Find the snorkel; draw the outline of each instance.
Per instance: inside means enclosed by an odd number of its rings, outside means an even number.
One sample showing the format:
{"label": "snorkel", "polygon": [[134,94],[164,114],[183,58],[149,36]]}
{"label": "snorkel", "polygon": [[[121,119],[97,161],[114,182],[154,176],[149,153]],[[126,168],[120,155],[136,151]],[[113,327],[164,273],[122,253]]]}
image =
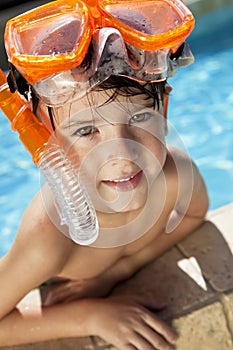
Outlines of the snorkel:
{"label": "snorkel", "polygon": [[[21,15],[11,20],[7,23],[5,35],[5,44],[9,62],[26,81],[43,104],[51,107],[62,105],[76,100],[85,94],[90,89],[107,79],[112,75],[125,76],[143,83],[147,82],[164,81],[175,72],[177,67],[193,63],[193,56],[183,43],[194,27],[194,17],[181,0],[147,0],[138,2],[122,1],[105,1],[57,0]],[[17,92],[17,80],[13,82],[12,86],[16,86],[15,91],[11,91],[7,83],[5,75],[2,71],[0,77],[0,107],[10,122],[13,130],[18,132],[19,138],[31,155],[35,164],[41,171],[55,197],[56,206],[62,214],[63,222],[68,226],[70,238],[75,242],[82,245],[90,245],[97,239],[99,230],[96,212],[86,191],[79,182],[78,176],[66,154],[55,138],[33,113],[28,102]],[[82,65],[91,42],[94,48],[93,59],[88,68]],[[143,30],[134,28],[129,24],[130,14],[137,12],[138,21]],[[157,18],[151,17],[151,9],[157,9]],[[149,23],[148,27],[151,33],[145,32],[145,26],[142,20]],[[165,14],[167,22],[161,21],[161,13]],[[126,17],[121,14],[125,12]],[[67,32],[70,37],[66,37]]]}

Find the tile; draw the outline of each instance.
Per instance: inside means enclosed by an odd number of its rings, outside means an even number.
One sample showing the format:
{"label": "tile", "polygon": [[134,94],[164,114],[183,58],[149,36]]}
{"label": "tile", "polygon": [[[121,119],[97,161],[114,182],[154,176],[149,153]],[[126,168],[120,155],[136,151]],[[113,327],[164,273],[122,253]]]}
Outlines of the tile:
{"label": "tile", "polygon": [[86,337],[82,338],[78,338],[62,339],[52,340],[47,342],[43,342],[32,344],[25,344],[16,346],[4,347],[0,347],[0,350],[95,350],[95,348],[92,341],[89,337]]}
{"label": "tile", "polygon": [[233,338],[233,293],[232,293],[228,295],[223,295],[222,298],[222,302],[226,318],[228,322],[228,326]]}
{"label": "tile", "polygon": [[174,320],[173,325],[176,329],[179,335],[176,350],[219,350],[233,350],[233,344],[231,336],[228,330],[227,325],[226,319],[224,314],[222,305],[218,302],[217,302],[203,308],[193,312],[185,316]]}
{"label": "tile", "polygon": [[107,343],[102,339],[99,337],[95,336],[93,337],[92,338],[93,342],[96,350],[120,350],[116,348],[112,345]]}
{"label": "tile", "polygon": [[207,291],[205,291],[192,279],[178,267],[177,263],[185,257],[175,248],[173,248],[167,252],[150,264],[145,267],[129,280],[118,285],[113,291],[113,295],[124,294],[131,294],[142,295],[147,298],[160,299],[165,300],[168,304],[167,308],[159,312],[159,315],[164,319],[169,319],[195,308],[199,307],[199,305],[213,299],[215,297],[215,293],[207,286]]}
{"label": "tile", "polygon": [[57,349],[55,350],[95,350],[95,348],[92,341],[90,337],[85,337],[81,338],[76,338],[64,339],[53,341],[51,350]]}
{"label": "tile", "polygon": [[215,224],[218,229],[220,230],[230,249],[233,255],[233,229],[232,231],[233,223],[233,203],[232,203],[218,209],[215,211],[209,213],[208,218],[211,222]]}
{"label": "tile", "polygon": [[178,245],[183,254],[189,257],[195,257],[201,268],[203,274],[215,291],[220,292],[231,290],[233,287],[233,256],[228,245],[219,229],[210,221],[206,221],[204,225],[180,243]]}

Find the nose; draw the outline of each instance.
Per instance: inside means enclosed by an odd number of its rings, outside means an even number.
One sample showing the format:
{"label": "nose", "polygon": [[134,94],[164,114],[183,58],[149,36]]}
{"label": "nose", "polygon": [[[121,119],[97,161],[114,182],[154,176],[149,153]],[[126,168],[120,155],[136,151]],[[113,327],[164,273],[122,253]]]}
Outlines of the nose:
{"label": "nose", "polygon": [[113,163],[114,161],[115,160],[123,159],[125,160],[136,161],[139,156],[139,149],[137,141],[134,139],[132,134],[129,129],[130,127],[126,125],[116,124],[118,125],[111,126],[111,128],[106,132],[108,146],[106,145],[107,146],[108,160],[112,160]]}

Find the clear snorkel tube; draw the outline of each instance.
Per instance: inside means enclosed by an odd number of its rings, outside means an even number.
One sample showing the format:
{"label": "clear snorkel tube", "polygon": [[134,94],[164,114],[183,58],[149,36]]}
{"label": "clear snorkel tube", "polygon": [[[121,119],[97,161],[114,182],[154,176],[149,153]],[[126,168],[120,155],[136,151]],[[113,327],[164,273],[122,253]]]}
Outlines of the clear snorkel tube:
{"label": "clear snorkel tube", "polygon": [[64,221],[68,227],[70,238],[75,242],[82,245],[90,245],[97,239],[99,228],[95,210],[87,193],[78,181],[71,163],[67,158],[63,149],[57,143],[47,143],[51,136],[47,128],[39,121],[28,106],[26,102],[21,98],[17,92],[11,93],[4,73],[0,69],[0,107],[10,122],[13,131],[17,131],[19,135],[20,140],[31,155],[34,163],[40,170],[50,187],[54,195],[59,208],[61,210]]}

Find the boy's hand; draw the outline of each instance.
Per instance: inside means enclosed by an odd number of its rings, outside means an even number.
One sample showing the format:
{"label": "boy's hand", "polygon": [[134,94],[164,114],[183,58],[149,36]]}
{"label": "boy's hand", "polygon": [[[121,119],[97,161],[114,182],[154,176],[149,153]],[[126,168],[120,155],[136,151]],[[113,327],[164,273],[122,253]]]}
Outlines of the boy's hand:
{"label": "boy's hand", "polygon": [[98,335],[104,340],[122,350],[172,350],[177,339],[176,333],[167,325],[151,312],[147,309],[162,310],[166,305],[150,300],[145,300],[145,297],[133,296],[118,296],[105,299],[100,299],[97,303],[95,309],[95,314],[92,320],[91,326],[94,335]]}

